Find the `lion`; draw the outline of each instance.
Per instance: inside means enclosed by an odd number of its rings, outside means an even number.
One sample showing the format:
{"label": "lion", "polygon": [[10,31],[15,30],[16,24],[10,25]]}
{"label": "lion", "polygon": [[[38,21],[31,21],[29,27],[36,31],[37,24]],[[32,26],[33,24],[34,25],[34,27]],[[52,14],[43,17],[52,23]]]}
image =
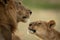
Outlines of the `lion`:
{"label": "lion", "polygon": [[[17,22],[21,22],[26,23],[27,21],[30,17],[32,13],[32,11],[31,10],[26,8],[23,6],[21,1],[15,1],[17,10],[18,15],[17,13]],[[19,38],[19,37],[13,34],[13,40],[22,40],[20,39]]]}
{"label": "lion", "polygon": [[59,32],[56,30],[54,28],[56,24],[54,20],[50,20],[49,22],[43,21],[40,20],[40,21],[31,22],[29,25],[28,29],[31,31],[29,32],[38,36],[38,37],[43,39],[44,40],[60,40],[60,32]]}
{"label": "lion", "polygon": [[[26,22],[26,18],[27,20],[30,16],[32,12],[28,9],[26,9],[22,4],[21,6],[20,2],[16,2],[15,0],[0,0],[0,32],[1,36],[0,34],[0,40],[12,40],[13,36],[15,36],[17,39],[17,36],[15,35],[11,36],[13,35],[11,34],[15,34],[14,33],[17,28],[18,21],[19,22]],[[2,38],[1,39],[1,37],[2,37]]]}

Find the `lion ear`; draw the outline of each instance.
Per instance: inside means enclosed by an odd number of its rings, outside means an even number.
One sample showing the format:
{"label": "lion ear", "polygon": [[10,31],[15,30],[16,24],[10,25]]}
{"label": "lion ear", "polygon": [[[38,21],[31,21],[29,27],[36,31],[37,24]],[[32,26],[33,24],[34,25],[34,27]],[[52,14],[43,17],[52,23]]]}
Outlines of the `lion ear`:
{"label": "lion ear", "polygon": [[56,24],[54,20],[51,20],[48,22],[49,28],[54,28]]}
{"label": "lion ear", "polygon": [[9,0],[0,0],[0,3],[4,4],[3,5],[7,4]]}

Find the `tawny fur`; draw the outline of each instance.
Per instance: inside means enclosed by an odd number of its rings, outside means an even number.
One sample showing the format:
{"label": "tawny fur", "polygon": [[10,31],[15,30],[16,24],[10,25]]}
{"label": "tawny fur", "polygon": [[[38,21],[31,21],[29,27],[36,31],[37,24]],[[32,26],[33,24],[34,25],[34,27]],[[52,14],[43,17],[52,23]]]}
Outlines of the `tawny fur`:
{"label": "tawny fur", "polygon": [[12,35],[12,31],[13,33],[16,28],[17,24],[17,19],[16,14],[17,16],[16,9],[15,5],[13,1],[14,0],[8,0],[8,3],[6,5],[3,0],[2,2],[1,0],[0,5],[0,26],[1,32],[5,40],[12,40],[12,38],[11,38],[12,36],[11,33]]}
{"label": "tawny fur", "polygon": [[[1,33],[2,37],[4,40],[12,40],[13,36],[15,36],[15,38],[17,38],[17,36],[15,35],[12,36],[12,34],[14,34],[15,30],[17,29],[17,24],[18,22],[25,22],[26,21],[25,18],[23,18],[23,15],[24,17],[29,18],[30,14],[32,12],[24,7],[23,5],[20,5],[20,2],[16,2],[15,0],[0,0],[0,33]],[[1,37],[0,40],[2,40]],[[20,15],[21,13],[22,15]],[[22,19],[21,16],[22,16]],[[20,7],[18,8],[18,7]],[[24,9],[22,10],[22,9]],[[22,9],[21,9],[22,8]],[[24,12],[25,12],[25,13]],[[24,20],[25,20],[25,21]],[[14,39],[13,40],[14,40]]]}
{"label": "tawny fur", "polygon": [[49,22],[43,21],[39,21],[31,22],[29,25],[29,30],[31,31],[36,35],[44,40],[60,40],[60,32],[59,32],[56,30],[54,28],[56,24],[54,20],[50,20]]}

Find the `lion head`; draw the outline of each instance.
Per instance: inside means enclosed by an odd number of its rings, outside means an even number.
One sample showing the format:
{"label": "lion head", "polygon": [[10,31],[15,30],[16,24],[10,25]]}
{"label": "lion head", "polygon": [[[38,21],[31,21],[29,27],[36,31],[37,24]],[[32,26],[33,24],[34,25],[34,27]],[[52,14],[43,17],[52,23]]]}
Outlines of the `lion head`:
{"label": "lion head", "polygon": [[17,11],[17,22],[27,22],[27,18],[28,20],[30,16],[31,16],[32,12],[29,8],[28,10],[25,6],[24,7],[21,1],[19,2],[14,2],[16,3]]}

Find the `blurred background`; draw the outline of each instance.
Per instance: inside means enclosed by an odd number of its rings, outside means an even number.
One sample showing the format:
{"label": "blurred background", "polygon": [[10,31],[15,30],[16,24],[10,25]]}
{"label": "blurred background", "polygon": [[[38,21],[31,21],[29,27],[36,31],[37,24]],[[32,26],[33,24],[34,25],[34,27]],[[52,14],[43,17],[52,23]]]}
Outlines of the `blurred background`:
{"label": "blurred background", "polygon": [[51,20],[55,20],[56,24],[55,29],[58,31],[60,31],[60,0],[23,0],[23,2],[24,6],[25,6],[30,9],[31,9],[33,14],[31,16],[29,20],[31,20],[26,23],[21,23],[23,22],[18,23],[18,31],[17,29],[16,33],[22,40],[39,40],[41,39],[32,34],[28,33],[28,28],[29,22],[39,20],[47,21]]}

